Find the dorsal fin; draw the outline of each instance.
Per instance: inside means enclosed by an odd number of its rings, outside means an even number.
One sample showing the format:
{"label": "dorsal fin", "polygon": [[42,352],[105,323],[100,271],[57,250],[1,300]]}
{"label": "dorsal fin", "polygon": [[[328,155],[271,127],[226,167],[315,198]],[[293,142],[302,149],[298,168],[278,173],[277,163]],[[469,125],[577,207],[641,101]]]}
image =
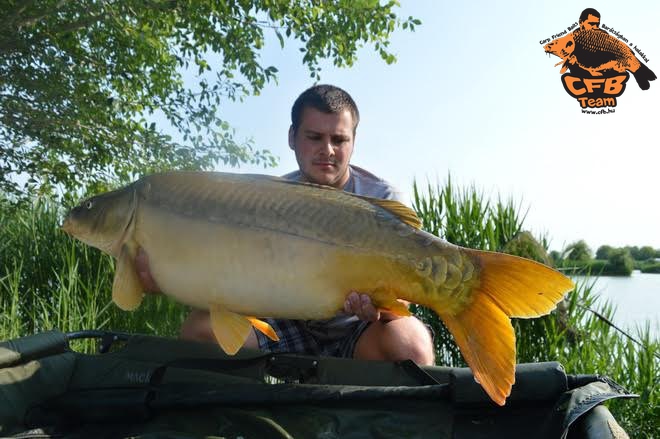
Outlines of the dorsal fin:
{"label": "dorsal fin", "polygon": [[361,195],[351,194],[380,207],[395,215],[399,219],[410,226],[417,229],[421,229],[422,222],[413,210],[400,202],[394,200],[375,198]]}

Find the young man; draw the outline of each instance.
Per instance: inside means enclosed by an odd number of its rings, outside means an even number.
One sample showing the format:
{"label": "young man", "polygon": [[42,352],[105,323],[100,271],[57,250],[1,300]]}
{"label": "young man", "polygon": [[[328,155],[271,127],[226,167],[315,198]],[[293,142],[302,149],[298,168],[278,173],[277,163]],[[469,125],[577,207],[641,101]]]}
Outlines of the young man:
{"label": "young man", "polygon": [[[378,311],[371,302],[369,296],[355,292],[348,292],[344,308],[345,314],[323,321],[309,321],[274,319],[265,319],[278,334],[280,341],[275,343],[259,332],[252,332],[244,346],[274,352],[292,352],[313,355],[348,357],[363,359],[396,361],[411,359],[422,365],[434,364],[434,350],[431,336],[426,326],[414,317],[401,317]],[[342,89],[329,85],[317,85],[303,92],[294,103],[291,114],[292,123],[288,135],[289,146],[295,152],[299,170],[283,176],[288,179],[326,185],[357,194],[400,201],[400,194],[385,181],[360,168],[349,164],[353,152],[356,130],[359,120],[359,112],[351,96]],[[184,323],[181,332],[181,338],[205,341],[214,341],[208,312],[194,309]],[[147,256],[141,251],[136,261],[140,278],[147,290],[158,290],[148,271]]]}

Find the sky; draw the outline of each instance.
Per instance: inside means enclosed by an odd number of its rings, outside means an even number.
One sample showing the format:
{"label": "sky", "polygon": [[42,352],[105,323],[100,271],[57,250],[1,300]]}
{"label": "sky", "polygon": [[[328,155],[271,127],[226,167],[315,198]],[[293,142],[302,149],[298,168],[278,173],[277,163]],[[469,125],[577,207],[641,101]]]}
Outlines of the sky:
{"label": "sky", "polygon": [[[342,70],[324,62],[320,83],[331,83],[348,91],[357,103],[361,115],[352,162],[391,182],[410,197],[413,181],[443,184],[448,175],[461,186],[474,185],[490,197],[514,198],[527,212],[524,228],[549,237],[551,249],[559,250],[570,243],[584,238],[594,251],[601,245],[649,245],[660,249],[660,204],[658,200],[660,152],[660,80],[653,81],[649,90],[642,91],[631,76],[613,114],[582,114],[578,102],[563,90],[558,58],[544,53],[542,41],[576,23],[582,10],[590,6],[601,12],[601,23],[613,29],[641,49],[648,59],[647,66],[660,76],[660,2],[653,0],[621,2],[617,1],[468,1],[401,0],[400,17],[414,16],[423,22],[414,32],[399,30],[391,36],[391,49],[399,60],[388,66],[369,46],[360,50],[356,65]],[[295,42],[288,41],[283,50],[271,35],[261,56],[262,64],[278,67],[278,83],[267,85],[261,95],[225,105],[220,115],[237,130],[237,138],[252,138],[258,148],[268,149],[280,158],[275,169],[243,165],[239,169],[218,165],[218,171],[282,174],[298,168],[287,142],[291,103],[305,89],[313,84]]]}

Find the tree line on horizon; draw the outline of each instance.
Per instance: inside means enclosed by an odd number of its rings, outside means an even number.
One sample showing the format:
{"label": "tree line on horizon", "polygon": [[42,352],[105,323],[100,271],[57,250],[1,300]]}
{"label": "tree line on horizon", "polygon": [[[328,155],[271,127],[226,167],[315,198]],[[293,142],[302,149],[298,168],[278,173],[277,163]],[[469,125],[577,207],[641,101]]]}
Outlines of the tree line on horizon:
{"label": "tree line on horizon", "polygon": [[601,245],[594,254],[592,250],[583,239],[570,244],[561,252],[554,250],[549,254],[555,266],[560,269],[575,274],[593,274],[630,276],[635,269],[643,273],[660,273],[660,250],[650,246],[633,246],[615,247],[608,245]]}

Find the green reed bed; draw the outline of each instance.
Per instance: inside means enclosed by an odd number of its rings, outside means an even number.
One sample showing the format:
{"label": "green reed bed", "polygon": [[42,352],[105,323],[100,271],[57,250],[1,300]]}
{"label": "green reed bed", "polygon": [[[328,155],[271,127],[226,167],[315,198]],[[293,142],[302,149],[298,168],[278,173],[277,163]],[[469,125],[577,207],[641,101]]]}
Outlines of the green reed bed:
{"label": "green reed bed", "polygon": [[137,311],[128,313],[120,310],[111,302],[111,293],[114,265],[112,258],[69,237],[59,229],[62,211],[53,203],[40,200],[31,205],[19,208],[6,205],[0,207],[1,241],[0,250],[0,309],[4,310],[0,320],[0,339],[6,339],[56,328],[66,332],[84,329],[95,329],[175,335],[187,311],[184,307],[160,296],[148,297]]}

